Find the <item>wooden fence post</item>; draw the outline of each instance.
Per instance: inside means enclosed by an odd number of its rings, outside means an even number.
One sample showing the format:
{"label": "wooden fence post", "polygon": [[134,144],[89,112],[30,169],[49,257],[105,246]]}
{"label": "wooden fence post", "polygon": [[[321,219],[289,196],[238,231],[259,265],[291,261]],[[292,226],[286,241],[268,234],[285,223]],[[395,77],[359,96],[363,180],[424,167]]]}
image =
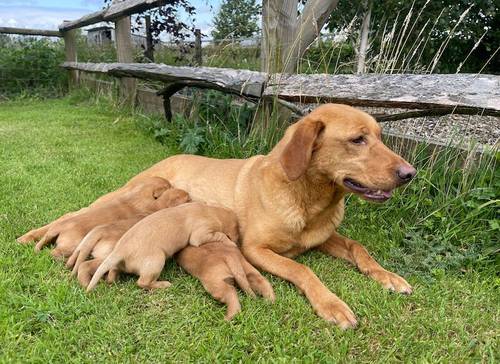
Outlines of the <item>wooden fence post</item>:
{"label": "wooden fence post", "polygon": [[202,51],[201,34],[201,30],[199,29],[195,29],[195,45],[194,62],[196,66],[202,66]]}
{"label": "wooden fence post", "polygon": [[149,59],[150,62],[154,62],[153,38],[151,30],[151,16],[146,14],[145,18],[146,38],[146,48],[144,54],[147,59]]}
{"label": "wooden fence post", "polygon": [[[118,62],[121,63],[133,63],[133,50],[131,34],[131,22],[130,17],[124,17],[115,21],[115,37]],[[135,78],[122,77],[120,80],[120,96],[124,101],[127,104],[134,106],[136,97],[136,87],[137,83]]]}
{"label": "wooden fence post", "polygon": [[[76,34],[77,29],[73,29],[68,31],[63,32],[63,36],[65,49],[65,58],[66,62],[77,62]],[[79,80],[79,71],[75,70],[71,70],[69,73],[69,89],[75,88],[78,84]],[[65,23],[69,21],[64,21]]]}

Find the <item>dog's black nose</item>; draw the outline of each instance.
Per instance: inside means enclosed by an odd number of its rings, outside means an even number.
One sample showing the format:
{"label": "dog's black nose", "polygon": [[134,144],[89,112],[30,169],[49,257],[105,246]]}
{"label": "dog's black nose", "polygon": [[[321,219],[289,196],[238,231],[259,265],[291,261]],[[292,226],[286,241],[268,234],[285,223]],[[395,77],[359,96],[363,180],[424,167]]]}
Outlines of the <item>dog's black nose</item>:
{"label": "dog's black nose", "polygon": [[406,165],[401,165],[397,170],[397,175],[400,180],[404,183],[406,183],[410,181],[416,174],[416,169],[412,166],[408,164],[404,164]]}

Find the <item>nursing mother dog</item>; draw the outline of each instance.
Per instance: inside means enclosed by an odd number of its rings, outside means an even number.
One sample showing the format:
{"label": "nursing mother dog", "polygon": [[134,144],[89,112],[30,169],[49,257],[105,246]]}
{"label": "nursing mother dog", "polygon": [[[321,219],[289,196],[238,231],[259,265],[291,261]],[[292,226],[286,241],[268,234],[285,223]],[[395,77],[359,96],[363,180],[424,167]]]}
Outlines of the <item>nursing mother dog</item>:
{"label": "nursing mother dog", "polygon": [[354,327],[357,323],[354,313],[342,300],[329,290],[309,268],[292,260],[297,255],[314,248],[332,256],[345,259],[358,267],[360,271],[377,281],[385,288],[402,293],[411,294],[411,287],[402,277],[386,270],[374,260],[360,243],[340,235],[336,231],[344,216],[344,197],[351,192],[367,200],[381,202],[390,198],[393,189],[410,181],[417,174],[414,168],[382,143],[380,127],[370,115],[349,106],[325,103],[287,129],[284,136],[268,155],[260,155],[245,159],[222,160],[190,155],[178,155],[165,159],[133,178],[124,188],[102,197],[106,200],[129,188],[145,177],[158,176],[169,180],[175,187],[186,190],[193,200],[222,205],[231,209],[237,214],[240,226],[242,252],[253,265],[293,283],[304,293],[319,316],[344,328]]}

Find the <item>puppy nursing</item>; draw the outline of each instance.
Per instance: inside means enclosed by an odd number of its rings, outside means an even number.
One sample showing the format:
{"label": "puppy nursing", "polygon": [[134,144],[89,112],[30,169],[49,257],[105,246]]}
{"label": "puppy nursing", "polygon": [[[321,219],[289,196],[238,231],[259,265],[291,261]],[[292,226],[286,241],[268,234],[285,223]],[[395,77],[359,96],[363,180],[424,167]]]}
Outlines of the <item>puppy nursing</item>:
{"label": "puppy nursing", "polygon": [[88,207],[61,219],[49,225],[47,232],[35,246],[35,250],[39,251],[46,245],[55,239],[56,243],[56,248],[52,251],[52,255],[57,258],[65,258],[71,255],[76,247],[87,233],[97,225],[110,223],[117,220],[127,219],[142,214],[149,214],[160,209],[176,205],[185,201],[185,195],[180,196],[175,190],[170,190],[170,184],[166,179],[155,177],[146,179],[126,193],[109,202],[101,203],[94,207]]}
{"label": "puppy nursing", "polygon": [[227,305],[226,320],[231,320],[241,309],[236,290],[233,284],[234,281],[243,291],[253,296],[255,292],[259,294],[270,301],[274,301],[274,293],[270,284],[243,256],[237,247],[215,242],[210,242],[199,247],[187,246],[177,254],[176,259],[177,263],[185,270],[192,275],[198,278],[208,293],[212,295],[215,299]]}
{"label": "puppy nursing", "polygon": [[166,260],[188,245],[199,246],[205,243],[214,242],[234,246],[238,238],[238,226],[236,216],[231,210],[219,207],[210,206],[200,203],[194,202],[159,211],[148,216],[140,221],[124,234],[110,254],[99,267],[92,278],[87,288],[88,291],[92,290],[102,276],[113,269],[134,274],[139,276],[137,283],[140,287],[147,289],[165,288],[170,286],[170,282],[157,280],[160,275]]}

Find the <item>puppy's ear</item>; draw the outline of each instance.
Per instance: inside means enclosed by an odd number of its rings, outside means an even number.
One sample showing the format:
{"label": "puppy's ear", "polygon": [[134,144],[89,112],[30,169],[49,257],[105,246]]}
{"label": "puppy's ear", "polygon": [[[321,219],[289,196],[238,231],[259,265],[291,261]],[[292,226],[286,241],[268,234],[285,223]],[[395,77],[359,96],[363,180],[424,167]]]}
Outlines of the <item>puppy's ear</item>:
{"label": "puppy's ear", "polygon": [[153,189],[153,193],[152,194],[154,198],[154,199],[158,199],[168,188],[164,186],[160,186],[162,187],[157,187]]}
{"label": "puppy's ear", "polygon": [[307,169],[311,158],[315,143],[320,133],[324,128],[324,124],[320,121],[314,120],[310,120],[306,118],[302,120],[302,124],[296,129],[291,139],[285,147],[280,157],[280,163],[286,174],[289,180],[294,181],[303,175]]}

